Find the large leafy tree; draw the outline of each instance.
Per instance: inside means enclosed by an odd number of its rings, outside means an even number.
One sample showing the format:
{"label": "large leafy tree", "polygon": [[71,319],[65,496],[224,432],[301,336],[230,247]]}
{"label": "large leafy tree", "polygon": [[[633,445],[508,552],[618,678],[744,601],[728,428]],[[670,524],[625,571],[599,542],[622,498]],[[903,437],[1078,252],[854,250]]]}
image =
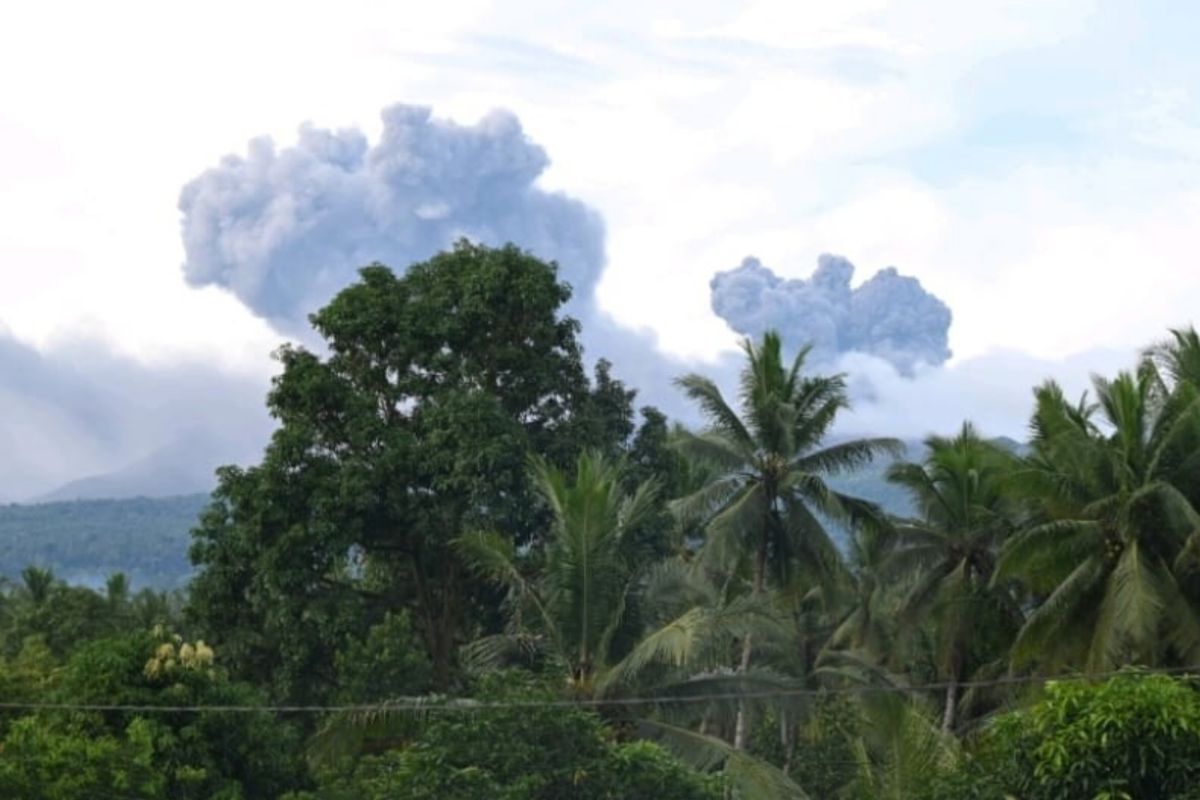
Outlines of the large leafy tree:
{"label": "large leafy tree", "polygon": [[919,513],[916,518],[896,523],[899,546],[889,559],[890,572],[899,578],[909,577],[914,583],[901,602],[901,618],[913,627],[927,621],[932,626],[933,652],[939,680],[948,684],[942,718],[943,730],[950,730],[956,718],[960,682],[976,667],[1002,659],[1019,624],[1018,610],[1007,591],[990,585],[1000,547],[1016,526],[1018,509],[1004,489],[1018,461],[1012,453],[982,438],[968,422],[954,438],[934,436],[925,440],[926,455],[921,463],[901,462],[889,467],[888,480],[907,489]]}
{"label": "large leafy tree", "polygon": [[1037,505],[1034,523],[1008,541],[997,569],[999,579],[1017,575],[1041,601],[1028,617],[1013,646],[1013,663],[1068,664],[1101,671],[1126,663],[1194,663],[1200,652],[1200,624],[1194,603],[1176,571],[1188,561],[1189,541],[1200,526],[1200,517],[1186,495],[1196,479],[1196,443],[1200,428],[1200,392],[1187,381],[1169,390],[1152,363],[1145,362],[1136,373],[1121,373],[1115,380],[1094,379],[1097,405],[1068,403],[1053,382],[1038,389],[1032,457],[1019,473],[1019,486]]}
{"label": "large leafy tree", "polygon": [[429,654],[436,683],[444,688],[452,681],[456,647],[475,631],[500,624],[496,593],[470,577],[451,543],[467,530],[487,527],[516,542],[529,542],[548,526],[545,507],[535,501],[525,464],[532,453],[565,465],[583,448],[619,449],[633,431],[631,394],[600,365],[594,388],[584,372],[575,321],[558,315],[571,290],[556,279],[555,268],[512,246],[494,249],[464,242],[399,276],[380,264],[361,270],[361,279],[311,318],[324,343],[325,355],[289,345],[277,353],[284,370],[275,381],[267,405],[280,424],[258,466],[222,470],[214,502],[197,529],[191,555],[201,572],[191,586],[192,614],[235,666],[290,699],[314,699],[337,687],[336,653],[348,641],[360,638],[389,611],[407,608]]}
{"label": "large leafy tree", "polygon": [[[677,502],[681,514],[705,518],[707,553],[716,559],[748,566],[750,591],[757,595],[766,591],[769,579],[778,587],[800,574],[825,581],[841,571],[840,557],[821,517],[870,524],[881,516],[874,504],[834,491],[825,478],[865,465],[881,453],[899,454],[900,443],[892,439],[860,439],[823,446],[838,413],[849,405],[843,376],[812,376],[802,373],[808,349],[801,350],[788,365],[783,358],[781,338],[769,331],[759,343],[743,341],[746,360],[740,380],[740,414],[731,406],[713,380],[693,373],[677,382],[704,414],[708,427],[697,433],[682,431],[677,441],[683,453],[712,465],[718,472],[706,486]],[[752,659],[752,636],[744,639],[738,668],[745,673]],[[746,744],[746,723],[739,717],[735,739],[738,750]]]}

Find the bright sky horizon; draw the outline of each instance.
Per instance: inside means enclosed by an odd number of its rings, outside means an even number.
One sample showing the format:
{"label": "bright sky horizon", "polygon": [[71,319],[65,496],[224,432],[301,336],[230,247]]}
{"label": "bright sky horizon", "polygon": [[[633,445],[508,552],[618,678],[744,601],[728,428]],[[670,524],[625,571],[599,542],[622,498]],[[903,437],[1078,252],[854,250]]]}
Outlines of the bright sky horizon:
{"label": "bright sky horizon", "polygon": [[[709,279],[752,254],[785,278],[807,277],[825,251],[844,255],[858,266],[857,282],[892,264],[950,305],[950,370],[986,376],[985,363],[1009,364],[1025,399],[1029,384],[1060,365],[1079,374],[1110,365],[1194,318],[1200,278],[1192,256],[1200,247],[1200,115],[1198,105],[1200,7],[1160,0],[996,0],[989,2],[851,0],[837,4],[775,0],[646,3],[448,2],[413,6],[369,0],[329,3],[77,3],[53,0],[9,9],[0,37],[0,191],[0,331],[44,354],[97,349],[160,366],[185,360],[261,378],[272,368],[267,355],[284,337],[223,289],[185,284],[178,203],[181,186],[264,135],[290,146],[301,123],[380,135],[380,110],[395,103],[429,106],[437,117],[472,126],[493,108],[509,110],[552,161],[537,185],[580,199],[605,219],[607,262],[595,297],[618,324],[652,332],[662,352],[681,359],[711,364],[738,339],[710,309]],[[150,439],[124,454],[153,449]]]}

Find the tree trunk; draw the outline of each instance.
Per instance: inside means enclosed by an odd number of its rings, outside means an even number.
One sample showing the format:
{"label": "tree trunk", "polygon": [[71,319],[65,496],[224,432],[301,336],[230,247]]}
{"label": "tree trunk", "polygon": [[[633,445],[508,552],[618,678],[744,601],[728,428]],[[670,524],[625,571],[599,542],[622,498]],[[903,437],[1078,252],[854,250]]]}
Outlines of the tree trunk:
{"label": "tree trunk", "polygon": [[[736,750],[745,750],[747,735],[747,716],[745,702],[740,700],[735,726],[734,746]],[[742,644],[742,652],[738,672],[744,675],[748,670],[751,658],[752,648],[751,636],[747,634]]]}
{"label": "tree trunk", "polygon": [[[765,586],[765,578],[767,551],[767,535],[764,529],[756,555],[753,592],[756,599],[763,593]],[[747,710],[743,700],[739,705],[735,728],[734,746],[736,750],[745,750],[748,734]],[[752,637],[748,633],[742,643],[742,652],[738,670],[739,674],[747,673],[750,665],[752,653]]]}
{"label": "tree trunk", "polygon": [[451,649],[451,642],[445,632],[439,631],[434,636],[432,659],[433,682],[435,688],[440,692],[447,692],[451,686],[452,658]]}
{"label": "tree trunk", "polygon": [[440,577],[426,574],[421,551],[417,550],[412,557],[414,582],[417,594],[417,608],[423,636],[432,666],[433,687],[441,693],[450,690],[454,658],[455,626],[454,599],[451,595],[456,570],[454,565],[447,561],[442,564]]}
{"label": "tree trunk", "polygon": [[942,730],[945,734],[951,732],[955,722],[956,709],[958,698],[958,691],[959,687],[956,675],[952,674],[946,692],[946,697],[942,725]]}
{"label": "tree trunk", "polygon": [[795,726],[787,714],[780,713],[780,742],[784,755],[784,762],[782,768],[783,773],[790,777],[792,765],[796,749],[796,745]]}

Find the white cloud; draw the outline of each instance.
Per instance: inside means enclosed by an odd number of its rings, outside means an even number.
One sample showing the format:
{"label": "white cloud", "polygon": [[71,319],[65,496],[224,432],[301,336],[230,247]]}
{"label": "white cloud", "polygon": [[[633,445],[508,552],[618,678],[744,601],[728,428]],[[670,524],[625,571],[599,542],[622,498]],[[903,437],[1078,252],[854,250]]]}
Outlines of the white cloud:
{"label": "white cloud", "polygon": [[[180,184],[225,153],[241,151],[248,136],[268,132],[287,142],[299,120],[376,131],[375,109],[393,100],[434,103],[437,111],[470,122],[495,105],[511,107],[555,161],[542,184],[570,191],[605,213],[611,260],[599,297],[619,322],[654,328],[664,349],[691,357],[710,357],[733,340],[708,310],[707,278],[753,251],[777,265],[809,265],[819,250],[843,251],[865,264],[897,263],[937,287],[944,267],[924,263],[960,221],[947,198],[905,175],[863,166],[863,160],[948,135],[959,125],[955,79],[982,57],[1011,48],[1052,43],[1082,30],[1091,8],[1084,0],[1016,1],[979,7],[941,1],[897,4],[866,0],[840,4],[766,2],[572,5],[545,2],[440,4],[413,15],[391,4],[362,0],[346,5],[220,2],[181,9],[131,2],[95,6],[52,3],[23,6],[0,36],[0,68],[31,77],[4,87],[6,113],[22,119],[21,140],[0,130],[0,175],[25,161],[30,138],[43,143],[32,189],[0,201],[1,208],[23,223],[0,232],[0,316],[25,337],[45,342],[55,329],[95,319],[131,352],[162,354],[173,341],[190,350],[209,341],[214,354],[267,335],[225,304],[175,290],[180,254],[174,200]],[[839,59],[848,54],[878,69],[866,78],[844,73]],[[108,288],[111,274],[128,276],[120,289]],[[214,312],[221,324],[202,324]]]}
{"label": "white cloud", "polygon": [[844,357],[839,368],[851,374],[850,389],[855,400],[850,411],[839,418],[839,432],[848,435],[888,435],[909,439],[953,433],[964,421],[972,421],[987,436],[1007,436],[1020,440],[1027,437],[1027,424],[1033,409],[1033,389],[1050,378],[1061,384],[1068,398],[1077,398],[1090,389],[1092,374],[1111,375],[1134,364],[1138,352],[1100,349],[1083,352],[1062,360],[1039,359],[1013,350],[995,350],[942,369],[931,369],[913,379],[902,378],[889,363],[860,353]]}

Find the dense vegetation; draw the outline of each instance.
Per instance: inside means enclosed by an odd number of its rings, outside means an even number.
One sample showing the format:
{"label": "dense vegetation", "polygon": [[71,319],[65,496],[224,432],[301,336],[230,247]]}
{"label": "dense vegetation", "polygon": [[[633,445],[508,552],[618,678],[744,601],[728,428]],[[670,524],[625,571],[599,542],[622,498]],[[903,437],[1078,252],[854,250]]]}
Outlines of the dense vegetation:
{"label": "dense vegetation", "polygon": [[[43,569],[29,569],[1,595],[0,688],[10,705],[0,717],[0,796],[36,798],[510,798],[1143,798],[1190,797],[1200,777],[1200,694],[1185,673],[1200,655],[1200,336],[1184,330],[1079,401],[1049,383],[1035,389],[1028,448],[1013,448],[964,423],[953,436],[932,436],[917,456],[893,439],[835,440],[829,436],[848,399],[843,378],[810,373],[773,333],[749,343],[736,399],[702,375],[681,376],[679,386],[707,423],[690,431],[643,407],[602,361],[589,376],[553,268],[515,249],[461,245],[397,276],[378,264],[311,318],[326,345],[321,354],[287,346],[267,404],[280,425],[257,466],[227,469],[193,533],[194,577],[184,598],[130,589],[120,576],[100,591],[68,586]],[[901,517],[845,489],[872,464],[910,504]]]}

